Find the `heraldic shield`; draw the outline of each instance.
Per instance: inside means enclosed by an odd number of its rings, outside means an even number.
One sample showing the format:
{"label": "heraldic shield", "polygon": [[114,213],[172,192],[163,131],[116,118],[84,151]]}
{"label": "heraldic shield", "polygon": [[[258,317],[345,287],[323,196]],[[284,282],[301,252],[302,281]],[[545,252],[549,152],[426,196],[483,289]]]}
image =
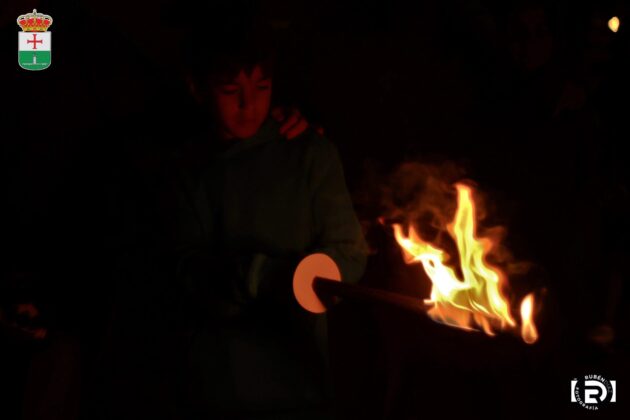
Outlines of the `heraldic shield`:
{"label": "heraldic shield", "polygon": [[48,29],[52,23],[52,17],[39,13],[34,9],[32,13],[25,14],[18,17],[17,24],[23,30],[18,33],[18,62],[21,68],[28,70],[43,70],[51,66],[51,33]]}

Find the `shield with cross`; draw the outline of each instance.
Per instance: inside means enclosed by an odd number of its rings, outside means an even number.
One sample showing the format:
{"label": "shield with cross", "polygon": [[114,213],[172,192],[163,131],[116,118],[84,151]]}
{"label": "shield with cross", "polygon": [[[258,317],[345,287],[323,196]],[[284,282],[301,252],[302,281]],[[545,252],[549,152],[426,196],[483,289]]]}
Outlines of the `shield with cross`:
{"label": "shield with cross", "polygon": [[28,70],[42,70],[48,68],[51,63],[51,32],[47,30],[52,23],[52,17],[39,13],[34,9],[32,13],[19,16],[17,22],[22,31],[18,33],[18,62],[21,68]]}

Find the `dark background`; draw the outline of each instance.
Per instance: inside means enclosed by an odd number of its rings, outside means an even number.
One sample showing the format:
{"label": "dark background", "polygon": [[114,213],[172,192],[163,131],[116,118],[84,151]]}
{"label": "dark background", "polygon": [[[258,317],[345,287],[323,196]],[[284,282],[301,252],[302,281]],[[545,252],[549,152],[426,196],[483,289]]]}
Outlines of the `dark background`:
{"label": "dark background", "polygon": [[[491,339],[453,331],[393,311],[348,303],[331,314],[331,343],[341,401],[339,411],[349,417],[420,418],[431,413],[527,418],[552,413],[568,419],[590,414],[569,402],[569,382],[576,376],[593,373],[618,380],[618,405],[606,413],[621,417],[627,396],[624,379],[628,372],[628,172],[625,155],[629,86],[628,5],[623,1],[579,2],[424,1],[412,2],[309,2],[275,1],[224,5],[166,1],[45,1],[3,2],[0,7],[0,69],[2,173],[2,304],[35,300],[43,309],[48,324],[64,338],[35,344],[6,334],[2,336],[2,409],[10,419],[31,401],[55,400],[48,377],[88,377],[58,398],[71,408],[77,399],[84,407],[110,400],[90,388],[93,367],[107,351],[112,303],[148,292],[144,284],[136,292],[115,287],[110,272],[120,255],[161,255],[169,234],[156,229],[169,210],[161,195],[167,157],[193,133],[199,118],[184,83],[181,46],[192,26],[209,24],[237,10],[269,20],[281,40],[279,67],[275,79],[275,103],[298,107],[311,123],[320,124],[342,153],[348,183],[372,248],[365,283],[411,294],[418,292],[415,267],[404,267],[394,241],[374,222],[390,205],[381,191],[402,161],[451,162],[466,170],[491,203],[485,223],[507,227],[506,245],[518,259],[534,263],[530,272],[514,281],[516,290],[537,292],[543,304],[538,315],[542,336],[539,344],[529,347],[507,337]],[[52,67],[40,73],[20,70],[16,60],[17,17],[34,9],[54,17]],[[159,332],[161,326],[152,319],[142,319],[135,327]],[[617,15],[622,23],[617,34],[608,29],[607,20]],[[76,367],[72,361],[79,352],[89,367]],[[32,373],[54,367],[66,373]],[[46,358],[65,360],[52,365]]]}

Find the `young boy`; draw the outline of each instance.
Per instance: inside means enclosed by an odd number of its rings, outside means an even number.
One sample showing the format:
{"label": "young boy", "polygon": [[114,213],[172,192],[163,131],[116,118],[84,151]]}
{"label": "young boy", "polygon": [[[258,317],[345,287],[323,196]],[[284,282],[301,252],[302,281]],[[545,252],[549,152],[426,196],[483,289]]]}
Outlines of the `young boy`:
{"label": "young boy", "polygon": [[346,187],[340,159],[334,143],[310,130],[290,142],[282,138],[278,123],[269,117],[273,83],[273,44],[265,29],[233,26],[219,37],[221,44],[194,50],[190,67],[189,85],[191,92],[208,113],[208,136],[214,137],[212,157],[200,176],[190,180],[183,198],[180,238],[182,254],[177,272],[186,285],[198,324],[193,327],[194,336],[189,354],[189,395],[194,412],[237,414],[252,418],[258,414],[277,415],[281,412],[302,418],[325,409],[330,377],[327,370],[325,316],[309,314],[299,307],[292,294],[292,272],[303,257],[314,252],[325,252],[339,264],[344,281],[357,282],[362,276],[366,261],[367,248]]}

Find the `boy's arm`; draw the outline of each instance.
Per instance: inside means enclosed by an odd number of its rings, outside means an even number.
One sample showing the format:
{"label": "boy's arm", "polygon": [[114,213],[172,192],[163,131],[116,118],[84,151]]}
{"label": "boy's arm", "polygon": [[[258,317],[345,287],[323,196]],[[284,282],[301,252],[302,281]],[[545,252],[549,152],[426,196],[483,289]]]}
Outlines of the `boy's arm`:
{"label": "boy's arm", "polygon": [[204,184],[199,177],[185,171],[181,171],[177,175],[177,216],[175,238],[174,260],[176,277],[180,285],[187,294],[195,294],[208,287],[217,260],[214,256],[217,251],[211,241],[213,234],[214,211],[208,199],[208,194]]}
{"label": "boy's arm", "polygon": [[339,266],[344,282],[357,283],[363,275],[367,259],[368,249],[359,223],[354,211],[353,204],[347,189],[342,164],[335,146],[328,140],[319,136],[312,140],[308,178],[315,238],[313,246],[307,253],[290,258],[280,258],[256,253],[248,262],[248,277],[246,283],[250,297],[283,301],[294,300],[292,289],[293,274],[300,261],[311,253],[322,252],[332,257]]}
{"label": "boy's arm", "polygon": [[214,255],[211,259],[212,273],[206,273],[206,277],[230,278],[227,282],[237,287],[232,290],[235,300],[244,302],[254,299],[279,302],[288,302],[293,300],[292,281],[294,271],[302,258],[311,253],[322,252],[332,257],[339,266],[344,282],[357,283],[363,274],[367,258],[367,245],[363,236],[360,225],[354,212],[352,201],[346,187],[342,164],[335,146],[325,138],[318,137],[312,141],[308,178],[311,207],[315,236],[313,247],[306,254],[289,257],[272,256],[260,253],[242,256],[220,256],[206,250],[205,255]]}
{"label": "boy's arm", "polygon": [[311,177],[313,184],[312,210],[317,238],[315,242],[315,247],[311,252],[322,252],[332,257],[339,266],[342,276],[342,281],[350,283],[357,283],[363,275],[367,261],[368,247],[363,235],[361,227],[354,211],[353,204],[347,189],[342,164],[337,149],[333,143],[326,139],[318,139],[314,152],[313,167]]}

